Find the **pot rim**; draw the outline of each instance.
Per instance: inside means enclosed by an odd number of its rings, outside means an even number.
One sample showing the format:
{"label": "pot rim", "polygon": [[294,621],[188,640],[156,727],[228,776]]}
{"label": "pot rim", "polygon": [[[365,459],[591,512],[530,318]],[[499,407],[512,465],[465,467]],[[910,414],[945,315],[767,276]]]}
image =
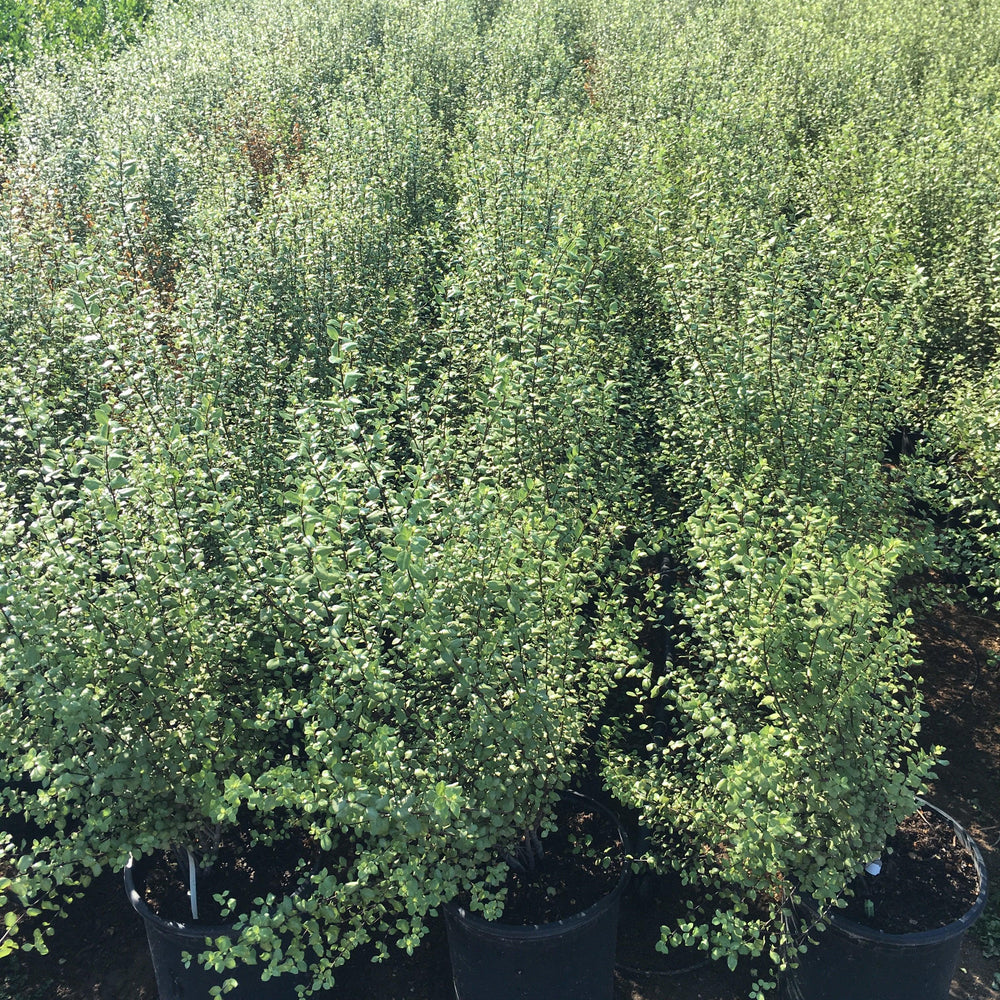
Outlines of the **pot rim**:
{"label": "pot rim", "polygon": [[143,920],[148,922],[161,930],[180,937],[198,941],[232,935],[234,931],[234,924],[222,924],[216,925],[187,923],[170,920],[159,915],[150,907],[136,887],[134,871],[144,860],[141,855],[137,860],[131,853],[123,871],[126,893],[133,908]]}
{"label": "pot rim", "polygon": [[[962,916],[940,927],[905,933],[888,933],[877,930],[838,914],[837,910],[830,910],[822,917],[828,928],[836,928],[840,933],[870,942],[889,944],[899,947],[917,947],[944,942],[965,932],[976,922],[985,907],[988,893],[988,875],[982,855],[976,842],[960,823],[943,810],[918,796],[916,800],[918,810],[930,809],[946,819],[954,828],[959,840],[972,856],[979,882],[979,889],[976,900]],[[802,906],[813,914],[819,913],[810,900],[802,899]]]}

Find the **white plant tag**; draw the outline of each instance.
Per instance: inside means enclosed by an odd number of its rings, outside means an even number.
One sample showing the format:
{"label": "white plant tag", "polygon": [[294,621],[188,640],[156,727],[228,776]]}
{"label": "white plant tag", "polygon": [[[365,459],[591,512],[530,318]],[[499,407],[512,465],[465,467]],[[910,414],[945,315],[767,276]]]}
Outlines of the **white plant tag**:
{"label": "white plant tag", "polygon": [[869,875],[874,876],[879,875],[882,869],[882,864],[880,859],[872,861],[865,865],[865,870]]}

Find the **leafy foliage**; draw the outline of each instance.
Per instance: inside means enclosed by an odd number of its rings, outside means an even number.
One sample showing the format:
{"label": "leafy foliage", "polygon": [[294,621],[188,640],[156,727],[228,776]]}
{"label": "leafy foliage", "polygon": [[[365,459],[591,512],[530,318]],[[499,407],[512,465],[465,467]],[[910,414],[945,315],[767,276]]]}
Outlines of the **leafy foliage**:
{"label": "leafy foliage", "polygon": [[997,907],[995,902],[991,901],[988,905],[981,921],[976,925],[975,932],[977,937],[982,944],[984,956],[990,958],[995,958],[1000,952],[1000,919],[997,914]]}
{"label": "leafy foliage", "polygon": [[838,900],[866,860],[876,856],[898,822],[914,810],[914,800],[934,762],[913,740],[921,715],[919,698],[912,693],[913,644],[904,617],[891,615],[889,591],[906,559],[906,543],[888,536],[873,543],[849,538],[833,513],[750,483],[740,485],[720,473],[715,488],[689,521],[691,580],[677,609],[684,630],[674,662],[642,677],[660,724],[639,754],[612,749],[607,772],[617,793],[638,811],[655,844],[654,862],[680,871],[685,882],[711,889],[709,912],[694,912],[671,929],[670,943],[699,946],[715,957],[764,956],[780,969],[798,949],[802,933],[789,919],[795,901],[806,895],[822,906]]}
{"label": "leafy foliage", "polygon": [[153,11],[152,0],[4,0],[0,4],[0,37],[2,52],[0,59],[0,150],[15,126],[17,112],[10,93],[16,79],[17,68],[30,60],[35,52],[70,49],[103,57],[136,40]]}
{"label": "leafy foliage", "polygon": [[[833,904],[912,802],[934,763],[915,743],[922,709],[906,606],[932,578],[962,600],[994,600],[997,590],[997,187],[1000,18],[993,4],[720,2],[435,0],[188,0],[185,4],[9,2],[0,11],[6,32],[4,88],[19,113],[0,181],[0,371],[5,407],[0,446],[0,708],[5,948],[102,868],[159,847],[209,847],[238,826],[265,846],[292,826],[320,852],[295,896],[263,902],[203,959],[219,968],[257,956],[273,974],[309,968],[319,989],[360,943],[417,945],[435,908],[462,891],[491,916],[503,909],[503,853],[550,818],[555,795],[591,767],[651,830],[651,864],[676,865],[709,906],[665,934],[734,963],[741,954],[787,964],[804,939],[786,921],[797,894]],[[45,948],[42,919],[24,942]]]}

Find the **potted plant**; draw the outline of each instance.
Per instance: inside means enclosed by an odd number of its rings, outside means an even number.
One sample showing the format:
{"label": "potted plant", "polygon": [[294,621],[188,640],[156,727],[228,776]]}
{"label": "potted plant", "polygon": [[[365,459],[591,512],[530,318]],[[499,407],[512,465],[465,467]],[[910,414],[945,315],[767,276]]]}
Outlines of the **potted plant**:
{"label": "potted plant", "polygon": [[[578,120],[555,102],[501,100],[479,111],[458,159],[456,240],[440,310],[454,345],[431,412],[443,411],[436,428],[456,482],[487,482],[537,509],[537,523],[519,587],[539,583],[528,602],[518,595],[519,618],[496,622],[493,633],[537,627],[528,675],[556,696],[542,703],[547,735],[538,749],[566,763],[530,779],[547,790],[531,810],[518,805],[519,824],[491,849],[503,862],[492,885],[494,897],[463,890],[445,910],[456,995],[462,1000],[610,1000],[614,989],[615,936],[620,901],[627,876],[624,831],[600,803],[558,795],[591,761],[592,744],[618,683],[643,655],[637,644],[644,582],[644,549],[634,528],[647,497],[643,492],[645,362],[631,338],[630,314],[621,301],[634,278],[620,219],[627,210],[627,195],[606,173],[622,135],[595,115]],[[567,833],[578,821],[593,825],[591,846],[578,834],[576,853],[593,856],[582,896],[529,910],[523,896],[556,891]],[[495,169],[523,149],[519,173]],[[501,732],[490,741],[504,747],[512,737]],[[504,789],[500,774],[488,778]],[[510,537],[520,547],[521,531]]]}
{"label": "potted plant", "polygon": [[684,882],[704,889],[706,905],[663,929],[663,946],[690,944],[733,966],[743,957],[761,961],[756,990],[775,986],[777,974],[795,965],[817,925],[793,919],[807,901],[822,922],[831,907],[839,906],[865,864],[879,858],[899,823],[917,810],[918,796],[940,751],[925,751],[915,742],[922,712],[912,673],[915,662],[906,613],[893,612],[889,594],[907,560],[908,542],[890,536],[870,541],[846,530],[826,508],[721,476],[718,486],[689,521],[688,577],[671,596],[680,623],[676,655],[637,697],[642,714],[659,720],[652,739],[637,745],[624,728],[609,732],[608,780],[623,800],[636,809],[652,841],[647,857],[655,867],[679,870]]}
{"label": "potted plant", "polygon": [[[412,768],[448,789],[450,811],[443,826],[422,825],[412,856],[449,901],[445,909],[456,991],[461,1000],[483,1000],[490,996],[610,998],[618,899],[628,875],[621,827],[597,802],[567,791],[584,770],[598,721],[616,678],[636,659],[633,613],[625,591],[635,566],[619,525],[595,503],[584,518],[578,511],[582,461],[571,453],[562,464],[539,462],[540,478],[511,461],[508,442],[495,443],[482,430],[500,425],[517,406],[517,365],[497,359],[497,390],[463,430],[451,425],[421,442],[424,468],[405,470],[409,513],[384,550],[390,572],[381,587],[393,597],[380,605],[379,623],[393,635],[392,689]],[[571,886],[575,894],[555,926],[540,925],[537,909],[514,926],[510,910],[523,907],[526,891],[551,903],[557,883],[545,880],[558,861],[557,876],[585,867],[586,888]],[[342,530],[343,515],[335,504],[332,519],[318,497],[309,503],[329,532]],[[364,601],[369,588],[359,587],[355,601]]]}
{"label": "potted plant", "polygon": [[[553,336],[551,371],[485,349],[479,376],[488,387],[484,408],[445,422],[425,453],[449,454],[448,467],[438,469],[454,502],[454,519],[437,516],[450,587],[461,581],[461,596],[428,605],[433,589],[420,576],[419,606],[446,619],[422,631],[452,636],[462,656],[443,655],[458,673],[457,694],[466,698],[473,683],[473,708],[452,718],[449,708],[438,709],[439,722],[449,728],[434,735],[434,744],[463,749],[454,756],[476,770],[453,778],[467,805],[452,822],[461,839],[476,843],[479,868],[459,884],[445,912],[456,994],[462,1000],[518,997],[527,1000],[611,1000],[618,907],[629,874],[623,828],[605,806],[571,788],[586,774],[598,725],[618,678],[630,670],[638,657],[634,594],[641,558],[615,516],[584,455],[572,447],[559,449],[556,436],[577,433],[560,425],[548,435],[538,409],[523,404],[530,390],[563,416],[585,378],[575,357]],[[467,643],[460,640],[463,623],[474,620]]]}
{"label": "potted plant", "polygon": [[[35,824],[42,834],[6,844],[11,870],[5,893],[31,911],[59,907],[102,869],[179,853],[189,891],[188,912],[166,914],[178,923],[235,924],[231,938],[218,938],[213,989],[251,974],[257,986],[280,973],[308,974],[313,987],[329,986],[333,968],[393,920],[392,935],[420,937],[421,917],[436,897],[417,894],[400,911],[388,899],[404,890],[371,859],[391,853],[379,841],[395,816],[409,825],[435,789],[388,782],[392,766],[376,716],[386,690],[378,667],[346,639],[336,644],[334,614],[316,602],[317,588],[302,581],[309,537],[296,504],[259,473],[252,492],[249,445],[225,443],[236,424],[236,400],[199,401],[188,409],[154,378],[129,383],[142,405],[125,393],[99,406],[90,430],[59,443],[49,437],[41,402],[27,403],[26,418],[45,463],[21,466],[29,488],[12,496],[5,512],[3,598],[5,628],[0,673],[5,731],[2,760],[6,812]],[[213,900],[206,873],[227,849],[279,854],[288,880],[243,899]],[[378,557],[364,554],[355,568],[360,578],[381,573]],[[182,950],[199,953],[213,934],[195,932]],[[352,637],[372,624],[360,612],[345,631]],[[256,962],[260,973],[223,972],[248,962]],[[173,996],[161,975],[161,996]]]}
{"label": "potted plant", "polygon": [[[6,496],[2,598],[5,630],[1,655],[4,805],[49,832],[5,848],[13,869],[6,893],[31,908],[58,908],[103,868],[128,868],[132,898],[147,915],[150,857],[180,873],[185,911],[158,916],[195,929],[175,946],[159,984],[167,998],[185,962],[216,992],[263,996],[263,983],[283,978],[290,989],[330,989],[338,966],[362,944],[416,946],[436,908],[462,891],[470,908],[495,916],[506,894],[504,875],[523,838],[550,827],[557,798],[579,768],[611,680],[633,654],[615,566],[619,529],[597,516],[587,524],[546,483],[476,481],[441,447],[401,447],[388,420],[363,406],[356,387],[379,375],[352,367],[356,349],[336,325],[330,359],[333,393],[280,414],[266,393],[254,412],[243,398],[196,396],[189,378],[158,378],[167,351],[151,337],[123,392],[106,394],[88,428],[57,438],[43,400],[24,394],[22,417],[35,449],[18,457],[21,489]],[[239,897],[217,877],[226,855],[279,858],[284,883]],[[260,467],[261,443],[278,425],[282,456]]]}
{"label": "potted plant", "polygon": [[[786,978],[787,995],[794,1000],[835,998],[849,1000],[904,1000],[915,995],[943,1000],[951,995],[951,986],[965,934],[981,915],[987,902],[988,881],[984,863],[976,843],[950,815],[919,799],[919,809],[891,839],[892,853],[886,852],[855,879],[855,895],[847,901],[850,909],[828,911],[821,917],[806,899],[797,915],[805,927],[821,922],[825,927]],[[948,884],[949,891],[928,892],[928,884]],[[941,883],[926,878],[928,871]]]}

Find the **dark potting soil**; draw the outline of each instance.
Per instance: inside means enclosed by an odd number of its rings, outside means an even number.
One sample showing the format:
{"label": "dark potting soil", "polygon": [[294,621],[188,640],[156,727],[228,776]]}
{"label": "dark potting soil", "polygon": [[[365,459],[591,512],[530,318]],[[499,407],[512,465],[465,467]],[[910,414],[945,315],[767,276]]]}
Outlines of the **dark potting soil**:
{"label": "dark potting soil", "polygon": [[608,815],[585,800],[568,797],[558,807],[556,817],[558,828],[541,840],[543,853],[533,869],[521,874],[511,868],[507,882],[508,892],[502,919],[506,923],[518,925],[544,924],[573,916],[593,905],[613,890],[621,876],[626,862],[618,826]]}
{"label": "dark potting soil", "polygon": [[876,876],[865,874],[857,879],[846,909],[836,911],[839,915],[882,932],[896,934],[909,933],[942,927],[963,916],[975,903],[979,890],[979,882],[974,861],[971,854],[956,836],[953,825],[933,810],[920,810],[901,824],[887,845],[889,849],[882,857],[882,872]]}
{"label": "dark potting soil", "polygon": [[[312,862],[319,857],[318,846],[309,840],[297,839],[269,845],[251,845],[237,833],[219,847],[210,866],[197,871],[198,921],[192,918],[187,857],[160,851],[151,858],[141,891],[147,904],[161,918],[177,922],[213,925],[232,923],[238,915],[256,908],[253,900],[273,894],[277,899],[294,892],[301,876],[300,860]],[[237,904],[230,914],[224,914],[214,896],[226,892]]]}

